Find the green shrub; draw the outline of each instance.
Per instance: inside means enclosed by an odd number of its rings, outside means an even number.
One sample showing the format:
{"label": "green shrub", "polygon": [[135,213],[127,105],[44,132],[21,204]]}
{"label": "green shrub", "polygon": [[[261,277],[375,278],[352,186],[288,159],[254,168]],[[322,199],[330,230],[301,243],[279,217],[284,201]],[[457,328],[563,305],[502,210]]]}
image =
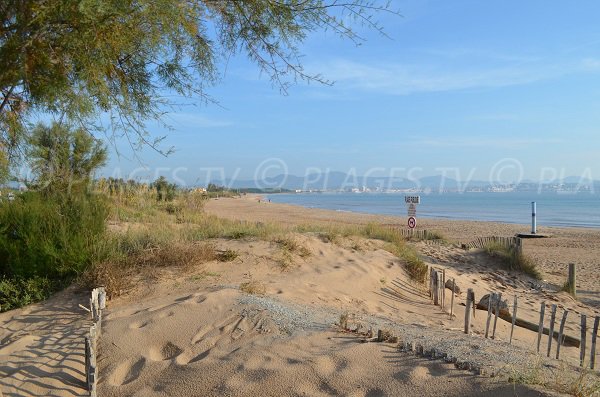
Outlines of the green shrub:
{"label": "green shrub", "polygon": [[45,197],[34,191],[19,196],[12,202],[5,202],[0,205],[0,276],[26,279],[40,277],[63,281],[77,276],[91,263],[95,251],[94,245],[102,236],[105,230],[105,222],[108,212],[104,201],[94,196],[83,195],[78,197],[64,196]]}
{"label": "green shrub", "polygon": [[6,311],[20,307],[46,299],[54,292],[61,287],[61,283],[49,279],[44,277],[35,277],[26,279],[13,277],[14,278],[0,278],[0,311]]}

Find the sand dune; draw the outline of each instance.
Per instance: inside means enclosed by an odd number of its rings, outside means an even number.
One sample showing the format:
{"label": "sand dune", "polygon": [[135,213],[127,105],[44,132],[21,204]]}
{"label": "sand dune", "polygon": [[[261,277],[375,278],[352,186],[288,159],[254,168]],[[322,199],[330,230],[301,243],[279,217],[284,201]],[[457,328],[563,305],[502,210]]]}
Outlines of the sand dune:
{"label": "sand dune", "polygon": [[[511,324],[499,319],[495,340],[483,338],[487,313],[477,310],[471,336],[462,332],[466,288],[473,288],[477,299],[490,291],[499,291],[511,302],[514,295],[519,295],[519,316],[534,322],[542,300],[570,310],[565,332],[578,337],[578,313],[595,314],[598,288],[585,272],[580,283],[590,289],[580,302],[554,290],[552,282],[541,282],[507,271],[484,253],[450,244],[415,243],[426,264],[446,270],[447,278],[454,278],[462,292],[455,297],[455,318],[432,304],[425,287],[410,280],[401,261],[384,249],[382,241],[344,237],[332,243],[312,233],[286,235],[305,250],[284,253],[277,241],[215,239],[211,242],[220,250],[233,250],[239,255],[231,262],[212,261],[183,269],[159,268],[129,293],[110,301],[104,316],[98,361],[100,367],[99,396],[317,396],[336,395],[359,396],[482,396],[541,396],[553,393],[508,382],[508,377],[530,377],[547,388],[562,388],[578,374],[572,369],[578,364],[578,348],[562,346],[560,362],[535,353],[536,332],[517,328],[512,345],[507,344]],[[83,380],[83,335],[89,325],[88,315],[76,306],[87,297],[69,290],[44,303],[0,315],[0,387],[5,396],[85,395]],[[206,210],[221,216],[265,222],[369,222],[374,217],[264,204],[249,198],[212,201]],[[473,365],[486,376],[478,376],[441,359],[432,360],[399,350],[398,343],[360,343],[369,328],[374,333],[381,328],[400,338],[400,342],[413,342]],[[507,233],[517,225],[490,225],[486,230],[479,223],[463,234],[457,233],[455,240],[468,239],[475,228],[483,235]],[[542,260],[550,260],[552,250],[546,241],[526,246],[530,253],[539,248],[542,270],[547,274],[551,268]],[[561,244],[567,244],[579,231],[554,231]],[[593,245],[597,235],[584,230],[581,251]],[[467,225],[443,224],[446,235]],[[338,325],[346,317],[351,333]],[[399,219],[376,218],[391,225]],[[545,350],[547,335],[541,340]]]}

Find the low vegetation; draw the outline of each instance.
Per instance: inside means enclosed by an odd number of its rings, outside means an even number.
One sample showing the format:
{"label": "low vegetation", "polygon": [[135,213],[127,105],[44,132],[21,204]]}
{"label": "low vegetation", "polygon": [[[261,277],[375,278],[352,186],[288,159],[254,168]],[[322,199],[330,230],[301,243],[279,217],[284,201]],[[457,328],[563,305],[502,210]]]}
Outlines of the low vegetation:
{"label": "low vegetation", "polygon": [[536,279],[541,279],[541,274],[537,268],[533,260],[522,253],[516,250],[495,242],[489,242],[484,246],[484,250],[491,256],[499,259],[508,270],[516,270],[524,273]]}
{"label": "low vegetation", "polygon": [[[410,276],[415,280],[424,281],[426,267],[413,247],[394,229],[375,224],[361,225],[306,225],[294,227],[268,223],[226,220],[207,214],[202,210],[209,194],[231,194],[227,189],[212,185],[209,192],[179,189],[162,178],[147,184],[111,178],[92,181],[89,175],[105,160],[105,152],[97,142],[66,126],[53,125],[49,128],[38,127],[40,139],[32,141],[31,155],[36,177],[29,192],[18,194],[14,201],[0,203],[0,310],[8,310],[41,300],[76,280],[86,286],[104,285],[110,295],[117,295],[129,289],[136,280],[156,277],[162,270],[179,269],[187,270],[210,261],[234,261],[240,255],[234,250],[217,250],[215,239],[258,239],[272,242],[280,248],[275,260],[282,270],[290,269],[297,258],[308,258],[312,253],[293,233],[316,234],[326,241],[341,244],[350,241],[350,246],[360,250],[357,238],[378,239],[386,242],[385,249],[402,259]],[[61,142],[72,142],[63,147],[59,157],[48,155]],[[74,155],[79,163],[74,165],[70,160]]]}
{"label": "low vegetation", "polygon": [[249,294],[260,295],[264,295],[266,292],[266,287],[262,282],[254,280],[250,280],[252,281],[245,282],[241,284],[240,285],[240,290],[244,292]]}

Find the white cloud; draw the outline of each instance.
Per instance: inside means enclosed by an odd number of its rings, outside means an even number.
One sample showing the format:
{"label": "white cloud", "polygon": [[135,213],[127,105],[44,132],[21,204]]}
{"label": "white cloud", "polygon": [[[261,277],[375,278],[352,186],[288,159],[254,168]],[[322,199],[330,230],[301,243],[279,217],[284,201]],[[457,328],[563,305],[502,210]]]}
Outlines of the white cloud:
{"label": "white cloud", "polygon": [[326,78],[333,80],[338,90],[350,91],[355,90],[392,95],[407,95],[416,93],[495,88],[529,84],[541,81],[555,79],[571,74],[584,73],[592,73],[600,71],[600,59],[587,58],[586,59],[550,62],[546,59],[527,56],[507,55],[457,48],[456,52],[428,50],[436,57],[429,57],[425,60],[419,59],[410,63],[373,60],[367,61],[358,61],[340,58],[335,58],[310,65],[310,70],[319,70],[324,72]]}

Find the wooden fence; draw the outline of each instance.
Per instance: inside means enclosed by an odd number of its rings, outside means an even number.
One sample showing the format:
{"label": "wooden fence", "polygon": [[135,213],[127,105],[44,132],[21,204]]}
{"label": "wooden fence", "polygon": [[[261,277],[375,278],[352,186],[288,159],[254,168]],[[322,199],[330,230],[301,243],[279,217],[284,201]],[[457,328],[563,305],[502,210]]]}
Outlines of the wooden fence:
{"label": "wooden fence", "polygon": [[85,361],[85,380],[87,389],[89,393],[90,397],[96,397],[96,386],[98,375],[98,371],[96,359],[97,357],[97,341],[101,333],[102,319],[102,312],[105,308],[106,302],[106,293],[104,287],[92,289],[89,309],[84,308],[90,312],[93,324],[90,328],[88,336],[84,337]]}
{"label": "wooden fence", "polygon": [[407,229],[392,225],[386,225],[391,229],[399,234],[399,235],[408,240],[412,239],[423,240],[428,240],[434,238],[434,234],[429,232],[425,229]]}
{"label": "wooden fence", "polygon": [[522,251],[522,239],[519,237],[511,237],[492,236],[488,237],[480,237],[473,241],[469,243],[463,245],[463,247],[468,249],[473,248],[485,248],[492,244],[499,245],[509,250],[514,250],[519,253],[523,252]]}
{"label": "wooden fence", "polygon": [[[596,316],[591,330],[591,345],[589,351],[589,360],[586,364],[587,347],[586,342],[588,329],[586,314],[580,314],[580,328],[581,332],[580,339],[565,334],[565,324],[570,312],[566,309],[559,313],[556,304],[550,305],[548,314],[546,302],[541,302],[538,323],[533,323],[517,317],[518,309],[518,296],[514,295],[512,307],[508,303],[505,308],[501,293],[492,292],[488,296],[487,305],[477,305],[473,290],[469,288],[466,295],[464,326],[465,334],[471,334],[473,329],[472,319],[474,318],[476,309],[482,309],[487,311],[487,315],[484,336],[486,338],[496,339],[496,334],[498,318],[506,321],[511,324],[508,340],[511,345],[515,326],[522,327],[537,333],[537,352],[541,352],[548,357],[560,358],[561,347],[566,345],[580,348],[580,366],[595,369],[596,365],[596,343],[600,321],[600,316]],[[432,266],[429,270],[429,295],[434,305],[441,307],[442,311],[454,318],[454,302],[457,289],[454,278],[446,280],[445,269],[434,269]],[[542,335],[548,335],[546,349],[542,347]],[[450,291],[450,301],[448,306],[446,300],[446,290]],[[521,313],[525,310],[532,310],[521,306]],[[556,340],[555,353],[553,347],[554,340]]]}

